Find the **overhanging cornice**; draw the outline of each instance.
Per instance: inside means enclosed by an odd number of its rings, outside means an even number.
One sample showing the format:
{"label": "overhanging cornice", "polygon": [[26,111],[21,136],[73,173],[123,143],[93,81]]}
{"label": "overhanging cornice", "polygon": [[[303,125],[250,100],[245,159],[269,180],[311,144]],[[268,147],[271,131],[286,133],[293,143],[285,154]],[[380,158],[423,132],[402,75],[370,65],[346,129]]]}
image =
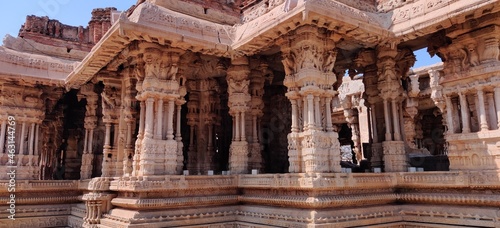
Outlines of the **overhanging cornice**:
{"label": "overhanging cornice", "polygon": [[139,5],[128,18],[123,17],[118,20],[82,62],[66,79],[66,88],[77,88],[88,81],[119,54],[131,41],[138,40],[152,42],[210,55],[222,57],[229,57],[237,55],[253,55],[273,46],[277,39],[303,25],[313,25],[325,29],[341,36],[362,47],[373,47],[384,41],[391,40],[402,42],[424,36],[443,28],[451,26],[456,23],[460,23],[469,18],[471,13],[478,17],[478,9],[483,13],[499,11],[498,0],[467,1],[463,0],[445,1],[433,6],[434,11],[430,10],[402,19],[396,15],[423,4],[427,4],[434,0],[422,0],[409,3],[386,13],[377,13],[363,11],[333,0],[299,0],[295,6],[291,7],[286,2],[243,24],[232,26],[219,24],[179,13],[147,2]]}

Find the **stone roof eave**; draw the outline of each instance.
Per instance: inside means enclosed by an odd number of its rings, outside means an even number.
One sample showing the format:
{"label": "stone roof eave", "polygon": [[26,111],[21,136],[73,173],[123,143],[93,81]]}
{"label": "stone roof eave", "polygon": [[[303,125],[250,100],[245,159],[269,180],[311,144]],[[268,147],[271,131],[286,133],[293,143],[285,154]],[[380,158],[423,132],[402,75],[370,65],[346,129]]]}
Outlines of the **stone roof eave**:
{"label": "stone roof eave", "polygon": [[[500,4],[498,4],[499,0],[459,1],[444,1],[440,4],[435,4],[430,8],[424,4],[429,1],[416,1],[410,4],[407,4],[390,12],[392,16],[390,29],[401,41],[407,41],[451,27],[451,26],[465,22],[472,15],[476,18],[482,16],[483,10],[492,13],[500,11]],[[426,9],[424,10],[418,11],[418,13],[408,13],[415,9]]]}
{"label": "stone roof eave", "polygon": [[[356,40],[366,46],[373,46],[383,40],[394,37],[393,33],[387,30],[388,25],[383,23],[384,18],[373,13],[365,12],[351,7],[339,2],[320,0],[311,0],[307,1],[299,1],[296,7],[285,11],[285,3],[276,7],[267,13],[254,20],[238,26],[235,33],[235,40],[231,46],[237,52],[245,54],[255,53],[259,49],[265,49],[271,41],[282,35],[287,33],[302,25],[313,25],[330,30],[337,34],[346,36]],[[349,13],[344,9],[350,9]],[[361,32],[364,36],[358,36]]]}
{"label": "stone roof eave", "polygon": [[[90,80],[103,68],[109,63],[134,40],[142,40],[150,42],[154,41],[162,45],[169,44],[170,46],[192,51],[224,57],[229,57],[230,41],[231,43],[230,31],[224,31],[224,35],[216,29],[228,29],[232,27],[209,22],[189,16],[182,15],[167,9],[148,4],[142,4],[134,11],[136,18],[132,15],[128,18],[121,18],[114,24],[76,68],[71,72],[65,80],[66,89],[76,89]],[[182,27],[177,24],[173,27],[160,21],[150,20],[153,16],[146,10],[151,9],[168,13],[167,15],[187,20],[193,23],[201,22],[212,27],[212,33],[220,34],[216,37],[206,32],[205,36],[202,34],[191,33],[187,30],[182,30]],[[168,40],[164,38],[168,36]]]}
{"label": "stone roof eave", "polygon": [[67,75],[74,67],[77,62],[43,55],[17,51],[4,47],[0,47],[0,76],[3,81],[21,81],[25,84],[34,85],[38,84],[50,86],[64,86],[64,79]]}
{"label": "stone roof eave", "polygon": [[[68,90],[72,89],[76,89],[87,82],[114,58],[117,54],[123,50],[130,41],[126,38],[120,36],[120,34],[123,30],[127,23],[120,18],[108,31],[101,39],[92,49],[91,51],[73,71],[69,74],[65,80],[66,88]],[[111,45],[111,42],[115,44],[114,54],[109,52],[105,54],[106,48]],[[118,45],[120,44],[112,41],[118,37],[123,42],[120,48]]]}

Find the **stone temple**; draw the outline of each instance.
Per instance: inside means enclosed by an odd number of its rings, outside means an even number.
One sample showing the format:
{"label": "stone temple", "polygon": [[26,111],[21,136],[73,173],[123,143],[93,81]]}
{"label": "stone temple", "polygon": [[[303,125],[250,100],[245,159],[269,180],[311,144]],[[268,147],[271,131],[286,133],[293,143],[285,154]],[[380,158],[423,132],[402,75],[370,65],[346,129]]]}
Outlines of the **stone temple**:
{"label": "stone temple", "polygon": [[[142,0],[123,13],[114,8],[94,9],[88,26],[73,27],[46,17],[28,16],[17,37],[7,36],[0,50],[0,227],[97,227],[102,228],[131,227],[308,227],[500,227],[500,0]],[[442,59],[442,63],[422,68],[412,68],[416,60],[413,52],[423,48]]]}

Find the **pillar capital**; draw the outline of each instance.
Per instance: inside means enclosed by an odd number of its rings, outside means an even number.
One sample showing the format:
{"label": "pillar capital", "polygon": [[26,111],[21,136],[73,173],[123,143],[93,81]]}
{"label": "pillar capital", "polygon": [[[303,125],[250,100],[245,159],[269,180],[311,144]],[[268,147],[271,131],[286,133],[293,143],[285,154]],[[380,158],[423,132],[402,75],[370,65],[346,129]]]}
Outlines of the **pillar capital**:
{"label": "pillar capital", "polygon": [[333,72],[333,68],[335,64],[338,52],[335,45],[336,35],[332,34],[319,32],[317,27],[305,26],[296,30],[294,34],[289,37],[290,39],[286,40],[282,46],[282,61],[285,71],[285,78],[284,83],[288,88],[299,87],[314,86],[331,85],[336,82],[336,76]]}
{"label": "pillar capital", "polygon": [[249,79],[250,69],[247,57],[240,57],[232,60],[232,65],[228,69],[227,81],[228,85],[228,105],[230,109],[230,114],[234,116],[235,113],[247,112],[248,108],[247,104],[252,100],[249,90],[250,81]]}

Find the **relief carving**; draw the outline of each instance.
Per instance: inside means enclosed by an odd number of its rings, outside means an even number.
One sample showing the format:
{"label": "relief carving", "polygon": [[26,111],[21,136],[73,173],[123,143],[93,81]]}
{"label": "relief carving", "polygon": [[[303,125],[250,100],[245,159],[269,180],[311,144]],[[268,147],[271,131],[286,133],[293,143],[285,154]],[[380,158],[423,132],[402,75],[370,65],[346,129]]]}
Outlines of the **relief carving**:
{"label": "relief carving", "polygon": [[103,108],[112,110],[113,109],[119,108],[120,104],[121,97],[119,94],[120,91],[115,87],[107,86],[106,85],[102,93],[101,92],[101,96],[103,100]]}

